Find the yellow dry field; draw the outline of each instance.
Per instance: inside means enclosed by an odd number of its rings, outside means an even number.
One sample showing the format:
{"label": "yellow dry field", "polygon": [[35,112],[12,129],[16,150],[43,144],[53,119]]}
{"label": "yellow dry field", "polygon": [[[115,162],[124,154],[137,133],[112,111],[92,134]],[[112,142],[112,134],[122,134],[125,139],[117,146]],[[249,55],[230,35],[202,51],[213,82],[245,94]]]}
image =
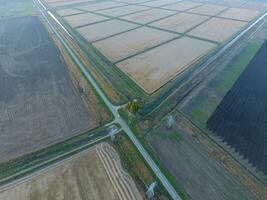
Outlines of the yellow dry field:
{"label": "yellow dry field", "polygon": [[232,37],[242,29],[247,23],[245,22],[227,19],[217,18],[213,18],[197,27],[188,33],[188,35],[190,35],[210,40],[218,42],[224,42],[231,38]]}
{"label": "yellow dry field", "polygon": [[87,25],[97,22],[103,21],[109,19],[109,18],[103,16],[97,15],[90,13],[82,13],[84,14],[80,14],[64,17],[64,18],[71,27],[76,27],[80,26]]}
{"label": "yellow dry field", "polygon": [[158,89],[174,77],[182,72],[204,55],[216,47],[215,44],[200,40],[194,39],[187,37],[182,37],[158,47],[145,52],[136,56],[123,61],[116,65],[122,70],[130,77],[141,87],[148,93],[152,93]]}
{"label": "yellow dry field", "polygon": [[116,17],[124,15],[129,14],[136,12],[145,10],[150,9],[144,6],[130,5],[129,6],[125,6],[119,7],[108,9],[97,11],[97,13],[98,13],[109,16]]}
{"label": "yellow dry field", "polygon": [[141,27],[115,36],[110,38],[105,39],[92,44],[110,60],[114,62],[116,62],[120,60],[140,52],[169,40],[177,36],[178,35],[174,34],[154,29],[146,27]]}
{"label": "yellow dry field", "polygon": [[153,9],[152,9],[136,13],[121,17],[122,19],[126,20],[143,24],[149,23],[155,20],[162,19],[160,18],[166,17],[168,16],[177,13],[174,11],[165,10],[161,9],[155,8]]}
{"label": "yellow dry field", "polygon": [[106,199],[111,200],[139,200],[143,199],[135,184],[129,174],[123,170],[120,161],[118,154],[115,151],[108,143],[102,143],[92,148],[92,149],[78,157],[54,168],[38,176],[17,185],[3,192],[0,192],[0,200],[78,200],[102,200]]}
{"label": "yellow dry field", "polygon": [[61,16],[71,15],[76,14],[82,13],[82,11],[76,9],[70,8],[65,9],[57,10],[56,12]]}
{"label": "yellow dry field", "polygon": [[113,19],[115,20],[110,20],[87,26],[86,26],[79,28],[76,29],[87,41],[92,42],[115,34],[129,30],[137,27],[138,25],[126,22],[119,20]]}
{"label": "yellow dry field", "polygon": [[223,6],[211,4],[207,4],[200,6],[189,10],[189,12],[195,13],[198,14],[208,15],[212,16],[216,15],[221,12],[227,8],[226,6]]}
{"label": "yellow dry field", "polygon": [[192,8],[202,5],[202,3],[195,2],[189,1],[182,1],[178,2],[178,3],[165,6],[163,8],[174,10],[181,11],[185,11]]}
{"label": "yellow dry field", "polygon": [[246,9],[236,8],[231,8],[218,15],[221,17],[223,17],[237,20],[250,21],[257,17],[259,15],[259,11]]}
{"label": "yellow dry field", "polygon": [[168,30],[173,31],[180,33],[186,32],[188,30],[194,27],[204,21],[208,19],[208,17],[206,16],[193,14],[185,13],[179,13],[179,14],[171,16],[150,24],[152,26],[157,27]]}

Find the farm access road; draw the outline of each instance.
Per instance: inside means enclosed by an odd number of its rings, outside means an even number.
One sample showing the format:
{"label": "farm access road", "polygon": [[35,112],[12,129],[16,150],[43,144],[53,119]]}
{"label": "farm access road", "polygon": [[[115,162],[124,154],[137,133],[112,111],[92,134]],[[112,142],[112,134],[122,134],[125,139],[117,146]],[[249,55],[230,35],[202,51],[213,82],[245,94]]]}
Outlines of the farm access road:
{"label": "farm access road", "polygon": [[[109,100],[97,83],[93,78],[79,59],[65,40],[58,31],[53,25],[50,21],[52,19],[59,25],[66,34],[70,36],[70,33],[66,29],[56,18],[42,3],[40,0],[34,0],[34,2],[37,6],[45,20],[48,24],[51,29],[56,35],[66,49],[69,54],[83,73],[92,86],[114,116],[114,120],[113,123],[117,123],[121,126],[121,130],[122,130],[126,133],[133,143],[155,174],[172,199],[177,200],[181,200],[181,198],[174,188],[170,183],[166,177],[159,168],[139,141],[124,120],[119,114],[118,110],[121,106],[114,106]],[[48,16],[51,16],[50,20]]]}

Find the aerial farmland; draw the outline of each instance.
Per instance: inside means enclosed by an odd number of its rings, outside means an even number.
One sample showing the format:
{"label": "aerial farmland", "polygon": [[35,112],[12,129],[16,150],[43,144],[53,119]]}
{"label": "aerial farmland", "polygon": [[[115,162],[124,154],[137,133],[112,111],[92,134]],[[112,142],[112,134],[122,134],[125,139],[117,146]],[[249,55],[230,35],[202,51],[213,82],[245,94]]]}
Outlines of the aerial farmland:
{"label": "aerial farmland", "polygon": [[[245,8],[236,8],[234,3],[232,8],[230,3],[213,3],[187,1],[160,0],[146,2],[140,1],[104,1],[98,2],[85,1],[81,3],[73,1],[62,1],[58,6],[58,2],[48,1],[48,6],[55,10],[60,20],[72,29],[69,31],[74,31],[78,38],[82,38],[89,42],[98,53],[103,56],[116,68],[122,71],[125,75],[125,79],[129,78],[136,85],[148,94],[153,94],[173,79],[177,79],[214,51],[218,50],[219,48],[254,21],[262,13],[258,10]],[[163,61],[167,55],[160,53],[162,48],[167,49],[171,52],[174,49],[188,48],[190,50],[195,43],[199,44],[203,48],[198,55],[187,53],[186,62],[180,62],[170,59],[167,64]],[[154,52],[159,52],[156,57],[147,56]],[[162,72],[165,78],[158,77]],[[146,65],[151,62],[156,64]],[[71,12],[66,16],[65,12]],[[186,45],[181,41],[187,41]],[[140,66],[141,72],[138,71]]]}
{"label": "aerial farmland", "polygon": [[71,199],[85,200],[90,199],[139,200],[144,199],[167,200],[267,200],[266,123],[267,93],[266,87],[267,15],[267,0],[19,0],[5,1],[0,9],[0,200]]}

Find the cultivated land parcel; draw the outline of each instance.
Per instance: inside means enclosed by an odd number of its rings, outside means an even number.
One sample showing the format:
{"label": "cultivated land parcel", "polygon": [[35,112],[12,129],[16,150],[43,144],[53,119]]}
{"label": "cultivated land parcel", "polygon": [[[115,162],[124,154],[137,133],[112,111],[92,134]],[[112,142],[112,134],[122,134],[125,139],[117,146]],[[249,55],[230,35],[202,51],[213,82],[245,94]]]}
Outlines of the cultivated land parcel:
{"label": "cultivated land parcel", "polygon": [[85,107],[79,95],[74,86],[63,61],[60,59],[59,54],[46,30],[39,19],[35,17],[28,16],[19,18],[8,19],[0,21],[1,31],[0,38],[1,42],[0,51],[0,72],[0,114],[0,125],[1,129],[0,134],[0,162],[6,161],[36,150],[88,129],[95,127],[93,114]]}
{"label": "cultivated land parcel", "polygon": [[[166,88],[169,90],[171,86],[181,79],[200,62],[216,51],[223,45],[251,23],[260,15],[260,11],[255,9],[243,8],[227,2],[219,4],[215,2],[175,1],[154,0],[149,2],[141,1],[103,1],[99,2],[89,1],[47,1],[47,5],[58,15],[58,19],[69,28],[84,47],[92,49],[91,52],[96,52],[101,62],[105,62],[110,69],[101,69],[101,65],[98,70],[109,70],[109,74],[115,71],[114,76],[116,76],[118,70],[124,74],[119,76],[118,80],[127,81],[128,88],[138,88],[139,95],[146,94],[152,94],[160,90],[163,94]],[[162,51],[175,52],[186,48],[186,56],[178,53],[173,56]],[[116,81],[107,76],[106,79],[116,87]],[[199,53],[192,51],[195,44]],[[158,56],[151,56],[156,52]],[[88,54],[92,56],[89,49]],[[120,87],[116,89],[120,92]]]}

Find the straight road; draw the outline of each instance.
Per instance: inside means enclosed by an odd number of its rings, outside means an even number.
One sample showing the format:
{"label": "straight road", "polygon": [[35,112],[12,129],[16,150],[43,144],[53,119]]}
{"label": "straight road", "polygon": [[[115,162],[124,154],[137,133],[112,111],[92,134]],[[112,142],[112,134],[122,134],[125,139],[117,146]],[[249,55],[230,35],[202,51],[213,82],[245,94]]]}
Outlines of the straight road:
{"label": "straight road", "polygon": [[120,124],[122,130],[126,133],[138,150],[148,164],[171,197],[172,199],[177,200],[181,200],[181,198],[174,188],[170,183],[166,177],[159,168],[147,152],[126,123],[123,118],[120,117],[118,110],[119,107],[113,105],[109,100],[97,83],[85,67],[73,51],[65,41],[65,39],[58,32],[53,26],[48,19],[47,15],[51,17],[62,29],[68,35],[70,35],[66,29],[56,18],[39,0],[34,0],[34,1],[41,12],[44,18],[52,30],[57,36],[72,58],[80,69],[101,98],[112,113],[114,117],[114,123]]}

